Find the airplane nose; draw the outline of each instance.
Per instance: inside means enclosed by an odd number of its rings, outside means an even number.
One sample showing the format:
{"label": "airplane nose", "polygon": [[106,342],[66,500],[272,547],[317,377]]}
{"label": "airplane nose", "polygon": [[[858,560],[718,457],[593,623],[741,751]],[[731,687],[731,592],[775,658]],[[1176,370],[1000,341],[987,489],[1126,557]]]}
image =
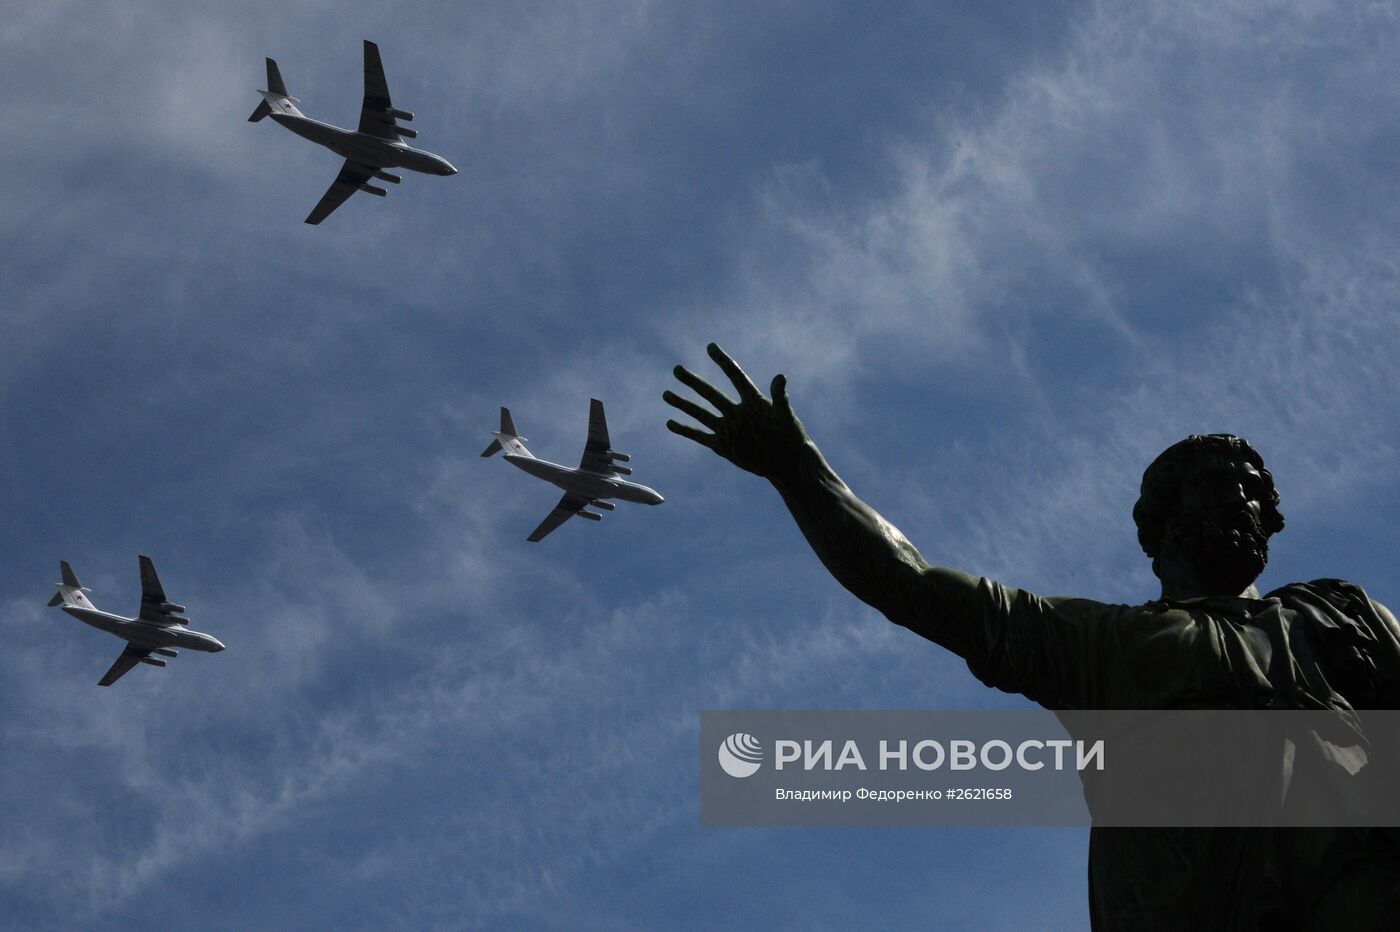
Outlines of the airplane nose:
{"label": "airplane nose", "polygon": [[448,176],[455,175],[458,170],[449,163],[445,162],[443,164],[443,175]]}
{"label": "airplane nose", "polygon": [[226,649],[224,644],[216,639],[210,638],[214,646],[212,652],[220,652]]}

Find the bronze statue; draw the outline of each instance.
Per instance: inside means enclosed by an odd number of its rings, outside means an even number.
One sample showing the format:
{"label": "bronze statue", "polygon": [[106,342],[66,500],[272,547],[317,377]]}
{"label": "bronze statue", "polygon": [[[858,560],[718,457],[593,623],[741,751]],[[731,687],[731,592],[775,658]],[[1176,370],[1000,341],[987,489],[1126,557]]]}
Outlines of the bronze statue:
{"label": "bronze statue", "polygon": [[[1284,526],[1272,477],[1250,444],[1232,435],[1193,436],[1169,448],[1147,468],[1134,514],[1141,542],[1162,584],[1161,598],[1136,606],[1106,604],[1082,598],[1044,597],[928,563],[902,533],[853,494],[826,462],[792,410],[781,374],[766,397],[715,343],[707,349],[739,393],[735,402],[682,366],[674,376],[716,409],[711,411],[668,390],[662,397],[708,430],[668,421],[667,427],[773,483],[820,560],[842,585],[893,621],[960,655],[983,683],[1027,697],[1051,709],[1400,709],[1400,626],[1388,610],[1351,583],[1328,579],[1292,584],[1260,597],[1252,584],[1266,564],[1268,537]],[[1089,865],[1090,913],[1096,930],[1375,930],[1400,928],[1400,828],[1359,829],[1092,829]]]}

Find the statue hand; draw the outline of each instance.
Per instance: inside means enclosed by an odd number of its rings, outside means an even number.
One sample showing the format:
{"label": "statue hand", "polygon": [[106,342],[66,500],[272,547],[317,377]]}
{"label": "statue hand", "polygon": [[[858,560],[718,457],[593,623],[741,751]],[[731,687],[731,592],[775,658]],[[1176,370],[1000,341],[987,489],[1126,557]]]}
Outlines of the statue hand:
{"label": "statue hand", "polygon": [[682,366],[675,366],[674,376],[718,410],[718,415],[668,390],[663,395],[664,401],[690,416],[713,433],[708,433],[672,420],[667,421],[667,429],[711,449],[741,468],[770,479],[796,464],[798,455],[807,441],[805,430],[793,412],[786,394],[785,377],[779,373],[771,382],[772,399],[763,395],[734,361],[715,342],[707,346],[709,355],[728,377],[740,396],[737,403]]}

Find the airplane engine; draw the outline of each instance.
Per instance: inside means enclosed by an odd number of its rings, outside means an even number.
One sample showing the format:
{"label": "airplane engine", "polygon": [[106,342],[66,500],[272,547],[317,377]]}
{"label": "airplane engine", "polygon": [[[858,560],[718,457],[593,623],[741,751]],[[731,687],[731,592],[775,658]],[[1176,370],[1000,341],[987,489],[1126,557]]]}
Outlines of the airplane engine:
{"label": "airplane engine", "polygon": [[624,462],[630,462],[630,455],[612,450],[608,450],[605,455],[617,461]]}
{"label": "airplane engine", "polygon": [[599,500],[595,499],[590,501],[590,505],[610,512],[616,508],[616,504],[603,500]]}
{"label": "airplane engine", "polygon": [[371,194],[382,197],[387,195],[387,189],[372,185],[368,183],[362,183],[358,185],[359,189]]}
{"label": "airplane engine", "polygon": [[178,614],[182,614],[186,612],[186,607],[179,604],[168,602],[163,602],[160,606],[160,611],[168,613]]}
{"label": "airplane engine", "polygon": [[169,657],[174,657],[178,656],[178,651],[170,648],[154,648],[152,652]]}
{"label": "airplane engine", "polygon": [[167,661],[147,656],[139,659],[141,663],[147,664],[159,667],[164,667],[167,665]]}
{"label": "airplane engine", "polygon": [[410,112],[400,110],[390,107],[387,111],[388,115],[394,118],[407,121],[411,121],[414,119],[414,115]]}
{"label": "airplane engine", "polygon": [[414,130],[404,127],[395,127],[395,131],[399,136],[412,139],[416,138],[417,134]]}
{"label": "airplane engine", "polygon": [[633,471],[630,467],[614,464],[611,467],[614,472],[621,475],[631,475]]}
{"label": "airplane engine", "polygon": [[397,175],[381,170],[374,170],[374,177],[388,182],[397,184],[401,182],[401,177]]}
{"label": "airplane engine", "polygon": [[602,519],[602,515],[587,511],[588,510],[579,510],[576,514],[580,517],[595,521],[599,521]]}

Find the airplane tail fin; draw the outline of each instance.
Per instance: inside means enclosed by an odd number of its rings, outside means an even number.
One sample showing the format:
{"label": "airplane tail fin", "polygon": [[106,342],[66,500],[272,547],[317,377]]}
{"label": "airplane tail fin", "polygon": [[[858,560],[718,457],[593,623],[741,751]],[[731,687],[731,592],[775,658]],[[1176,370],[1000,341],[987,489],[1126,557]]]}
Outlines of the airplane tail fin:
{"label": "airplane tail fin", "polygon": [[264,98],[249,118],[248,122],[257,122],[276,112],[298,116],[302,115],[295,105],[299,100],[290,96],[275,60],[266,58],[267,78],[267,89],[258,91]]}
{"label": "airplane tail fin", "polygon": [[91,590],[81,584],[76,575],[67,561],[60,561],[61,577],[61,582],[57,584],[58,590],[48,603],[49,608],[60,605],[91,609],[94,605],[82,594]]}
{"label": "airplane tail fin", "polygon": [[481,453],[481,457],[488,457],[505,449],[509,454],[533,457],[525,447],[524,442],[527,438],[521,437],[518,433],[511,414],[508,408],[501,406],[501,423],[500,430],[493,433],[496,439]]}
{"label": "airplane tail fin", "polygon": [[275,60],[267,57],[266,62],[268,91],[279,96],[286,97],[290,96]]}

